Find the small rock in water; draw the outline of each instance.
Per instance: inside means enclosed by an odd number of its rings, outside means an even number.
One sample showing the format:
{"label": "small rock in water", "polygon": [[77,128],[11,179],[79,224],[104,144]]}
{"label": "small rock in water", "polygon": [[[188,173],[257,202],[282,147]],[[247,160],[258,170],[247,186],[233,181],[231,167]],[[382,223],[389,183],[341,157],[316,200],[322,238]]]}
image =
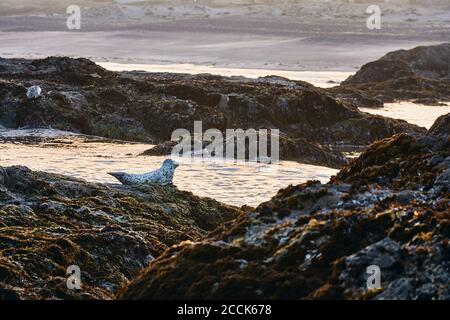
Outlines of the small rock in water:
{"label": "small rock in water", "polygon": [[28,88],[27,93],[27,98],[29,99],[33,99],[38,98],[41,94],[42,90],[40,86],[32,86]]}

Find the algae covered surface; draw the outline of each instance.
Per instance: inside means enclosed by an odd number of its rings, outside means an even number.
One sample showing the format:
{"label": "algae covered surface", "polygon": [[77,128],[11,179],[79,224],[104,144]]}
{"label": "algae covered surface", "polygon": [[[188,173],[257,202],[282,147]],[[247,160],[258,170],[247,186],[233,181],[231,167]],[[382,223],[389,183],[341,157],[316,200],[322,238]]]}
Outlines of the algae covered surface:
{"label": "algae covered surface", "polygon": [[450,43],[444,43],[437,45],[416,47],[409,50],[399,50],[391,52],[377,60],[365,64],[352,76],[347,79],[338,87],[334,87],[330,91],[343,100],[358,101],[362,107],[382,107],[384,102],[394,102],[400,100],[408,100],[429,105],[444,105],[450,101]]}
{"label": "algae covered surface", "polygon": [[[0,167],[0,299],[112,299],[119,288],[170,246],[186,240],[200,240],[211,230],[238,215],[240,211],[233,207],[221,204],[211,199],[199,198],[188,192],[179,191],[176,187],[145,186],[129,187],[118,185],[101,185],[52,174],[31,171],[24,167]],[[72,265],[78,265],[81,270],[82,290],[68,290],[66,269]]]}
{"label": "algae covered surface", "polygon": [[[200,242],[187,241],[171,248],[153,262],[136,278],[120,291],[119,298],[128,299],[292,299],[450,299],[450,201],[450,141],[448,135],[439,136],[402,134],[375,143],[357,159],[342,169],[327,185],[312,181],[283,189],[270,201],[262,204],[255,210],[241,216],[229,226],[219,228],[208,238]],[[381,271],[381,289],[368,291],[366,267],[377,264]]]}

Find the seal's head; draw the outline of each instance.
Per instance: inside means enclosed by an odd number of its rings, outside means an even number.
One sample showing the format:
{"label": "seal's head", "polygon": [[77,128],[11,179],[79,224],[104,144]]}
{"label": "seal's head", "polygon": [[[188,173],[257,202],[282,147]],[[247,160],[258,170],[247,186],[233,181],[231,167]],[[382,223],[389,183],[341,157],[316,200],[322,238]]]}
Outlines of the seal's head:
{"label": "seal's head", "polygon": [[172,170],[170,171],[175,171],[175,169],[180,165],[177,162],[171,159],[167,159],[163,161],[162,168],[166,168]]}

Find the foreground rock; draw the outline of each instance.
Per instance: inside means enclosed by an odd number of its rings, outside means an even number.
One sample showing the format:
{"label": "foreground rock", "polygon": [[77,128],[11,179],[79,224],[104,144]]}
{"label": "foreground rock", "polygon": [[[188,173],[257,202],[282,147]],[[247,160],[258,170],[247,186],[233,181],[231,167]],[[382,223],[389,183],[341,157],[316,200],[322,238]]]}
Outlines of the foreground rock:
{"label": "foreground rock", "polygon": [[[194,121],[203,121],[203,131],[215,127],[223,132],[228,128],[279,129],[288,140],[300,144],[298,150],[314,150],[313,143],[322,145],[321,156],[314,152],[300,156],[294,149],[282,154],[300,160],[306,157],[309,162],[327,158],[335,160],[333,166],[340,166],[342,162],[340,155],[328,149],[327,145],[367,145],[379,139],[403,132],[423,132],[423,129],[405,122],[359,112],[353,103],[336,100],[325,91],[304,82],[275,77],[267,77],[254,80],[238,77],[231,78],[207,75],[151,74],[142,72],[112,73],[86,59],[49,58],[42,60],[0,59],[0,125],[11,128],[24,127],[47,127],[115,139],[150,142],[155,144],[170,140],[172,132],[176,129],[185,128],[193,132]],[[43,88],[39,98],[28,100],[25,89],[33,85]]]}
{"label": "foreground rock", "polygon": [[419,103],[440,105],[442,101],[450,103],[450,42],[438,45],[430,46],[422,46],[409,50],[400,50],[388,53],[380,59],[366,64],[354,75],[350,77],[339,86],[329,90],[343,100],[357,102],[366,107],[381,107],[383,102],[393,102],[397,100],[413,100]]}
{"label": "foreground rock", "polygon": [[[95,184],[62,176],[32,171],[23,167],[0,168],[0,299],[109,299],[114,297],[116,290],[133,277],[151,261],[162,253],[170,246],[185,240],[200,240],[211,230],[238,215],[238,210],[209,199],[200,198],[172,187],[167,188],[154,186],[131,187]],[[71,265],[79,265],[82,273],[82,290],[68,290],[66,286],[66,269]]]}
{"label": "foreground rock", "polygon": [[[450,136],[416,135],[401,134],[375,143],[327,184],[313,181],[281,190],[271,201],[262,204],[254,211],[239,217],[235,222],[226,224],[217,230],[207,239],[200,242],[186,241],[171,248],[153,262],[118,295],[122,299],[398,299],[450,299],[450,178]],[[375,264],[381,269],[381,288],[369,290],[366,285],[367,276],[366,268]]]}
{"label": "foreground rock", "polygon": [[450,114],[449,114],[441,116],[437,119],[433,125],[429,130],[428,134],[431,135],[441,135],[446,136],[450,135]]}

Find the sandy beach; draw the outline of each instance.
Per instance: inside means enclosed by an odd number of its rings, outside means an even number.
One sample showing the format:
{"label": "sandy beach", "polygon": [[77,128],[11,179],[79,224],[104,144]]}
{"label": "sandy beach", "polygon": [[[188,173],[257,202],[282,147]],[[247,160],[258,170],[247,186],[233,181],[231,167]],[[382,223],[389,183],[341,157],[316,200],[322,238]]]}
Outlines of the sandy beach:
{"label": "sandy beach", "polygon": [[69,31],[66,26],[66,16],[62,2],[58,7],[41,7],[40,11],[31,7],[26,12],[18,10],[0,11],[0,56],[7,58],[15,57],[40,58],[53,55],[88,58],[97,62],[135,63],[140,64],[190,64],[228,68],[289,70],[294,71],[354,71],[366,62],[376,59],[388,52],[402,48],[407,49],[420,45],[429,45],[449,41],[450,15],[441,5],[436,9],[414,6],[401,7],[392,5],[384,7],[381,30],[369,30],[366,26],[366,4],[341,5],[333,7],[326,3],[313,3],[307,1],[302,5],[269,7],[264,3],[269,1],[258,1],[259,5],[244,6],[245,3],[226,6],[221,5],[219,1],[200,1],[194,5],[189,1],[164,3],[153,1],[106,3],[94,5],[82,9],[82,30]]}

